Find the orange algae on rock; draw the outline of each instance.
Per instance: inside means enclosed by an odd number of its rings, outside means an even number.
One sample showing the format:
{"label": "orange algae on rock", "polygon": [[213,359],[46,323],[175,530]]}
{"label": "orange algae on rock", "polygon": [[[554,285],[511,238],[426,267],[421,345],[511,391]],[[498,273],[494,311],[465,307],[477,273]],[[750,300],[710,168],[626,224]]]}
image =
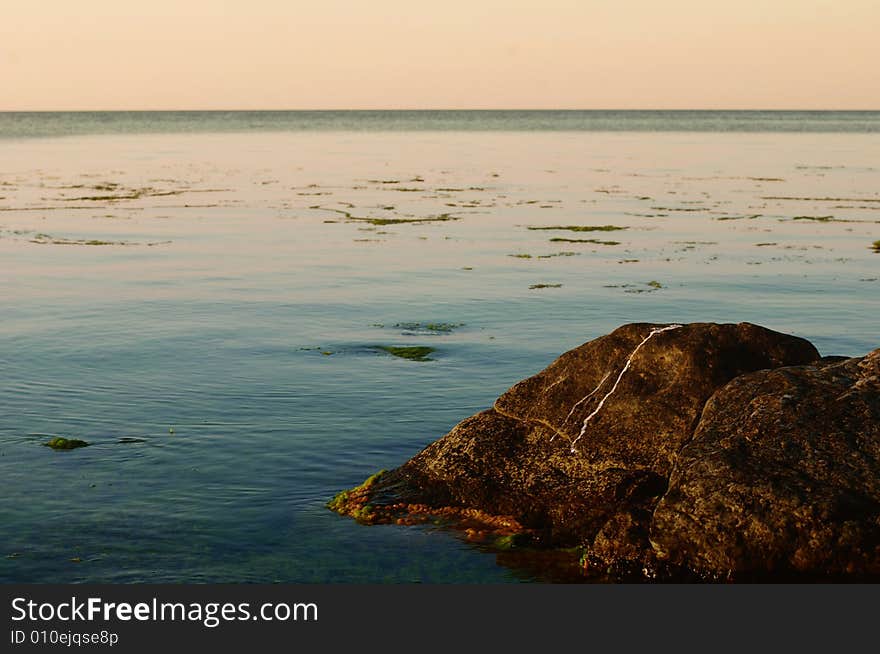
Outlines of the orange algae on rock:
{"label": "orange algae on rock", "polygon": [[463,532],[468,540],[480,542],[492,542],[500,538],[512,543],[528,542],[531,532],[513,517],[493,514],[475,508],[448,506],[435,507],[422,503],[394,502],[390,503],[374,503],[374,494],[378,487],[377,483],[388,472],[383,470],[370,477],[359,486],[339,493],[327,504],[328,508],[341,515],[351,517],[361,524],[375,525],[380,524],[414,525],[429,523],[452,527]]}

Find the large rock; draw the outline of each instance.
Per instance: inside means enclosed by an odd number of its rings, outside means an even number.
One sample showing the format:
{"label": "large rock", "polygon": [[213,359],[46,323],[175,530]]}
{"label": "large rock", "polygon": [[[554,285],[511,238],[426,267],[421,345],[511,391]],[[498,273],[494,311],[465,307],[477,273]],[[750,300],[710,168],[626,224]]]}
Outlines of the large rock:
{"label": "large rock", "polygon": [[[777,439],[787,444],[805,437],[788,433],[808,426],[822,442],[822,411],[794,419],[798,401],[781,400],[778,421],[761,426],[758,419],[771,413],[748,408],[754,383],[781,389],[780,381],[762,382],[772,369],[785,380],[795,374],[803,376],[804,398],[824,398],[828,387],[862,389],[855,393],[838,392],[835,413],[839,445],[810,445],[818,453],[831,446],[839,462],[829,466],[837,471],[822,488],[830,504],[815,514],[818,521],[836,519],[833,507],[850,507],[859,526],[831,529],[823,547],[842,552],[836,544],[850,537],[853,544],[834,570],[869,570],[867,563],[848,567],[858,546],[876,563],[878,554],[865,545],[879,527],[865,518],[870,503],[863,491],[868,480],[877,488],[876,373],[854,361],[829,365],[808,341],[749,324],[697,324],[683,325],[629,324],[564,354],[542,372],[513,386],[488,410],[468,418],[402,466],[336,498],[332,508],[366,522],[409,521],[418,515],[443,515],[450,519],[483,522],[491,532],[528,534],[534,544],[584,547],[586,559],[613,565],[652,566],[658,557],[672,565],[718,574],[756,568],[767,549],[743,547],[742,519],[753,511],[775,512],[765,488],[778,488],[774,497],[802,497],[802,506],[811,505],[804,489],[820,487],[790,472],[801,486],[781,477],[774,486],[761,471],[794,470],[805,460],[805,447],[790,450],[774,444],[758,457],[741,457],[742,446],[733,446],[737,456],[718,454],[728,441],[754,422],[754,430],[776,429]],[[818,559],[783,555],[783,547],[769,565],[789,565],[798,570],[816,569]],[[757,487],[754,497],[730,489],[722,474],[736,475],[743,488]],[[835,381],[819,382],[837,369],[864,371],[861,379],[835,372]],[[807,523],[788,520],[785,524],[796,531]],[[860,472],[845,473],[858,459]],[[776,538],[791,543],[796,538],[790,534]],[[766,518],[766,530],[776,529],[772,519]],[[778,510],[789,511],[793,500]],[[818,537],[805,535],[806,544]]]}
{"label": "large rock", "polygon": [[758,372],[736,378],[709,400],[692,441],[680,451],[668,490],[655,511],[651,531],[655,549],[663,559],[712,572],[800,572],[814,574],[880,574],[880,349],[862,358]]}

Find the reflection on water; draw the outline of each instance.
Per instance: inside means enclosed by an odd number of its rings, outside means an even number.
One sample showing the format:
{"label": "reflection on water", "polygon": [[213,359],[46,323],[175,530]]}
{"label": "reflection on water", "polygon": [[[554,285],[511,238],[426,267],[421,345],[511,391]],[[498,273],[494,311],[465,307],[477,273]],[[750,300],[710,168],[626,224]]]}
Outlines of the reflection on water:
{"label": "reflection on water", "polygon": [[[824,354],[859,354],[876,347],[880,258],[869,246],[880,237],[880,136],[868,134],[567,133],[362,133],[303,132],[282,134],[117,135],[0,142],[0,368],[4,377],[0,392],[0,581],[267,581],[300,582],[516,581],[541,575],[471,545],[452,533],[420,527],[362,527],[325,510],[326,499],[380,469],[394,467],[560,353],[628,321],[751,321],[811,339]],[[427,362],[395,357],[375,346],[434,347]],[[91,447],[58,453],[40,445],[54,435],[88,440]]]}

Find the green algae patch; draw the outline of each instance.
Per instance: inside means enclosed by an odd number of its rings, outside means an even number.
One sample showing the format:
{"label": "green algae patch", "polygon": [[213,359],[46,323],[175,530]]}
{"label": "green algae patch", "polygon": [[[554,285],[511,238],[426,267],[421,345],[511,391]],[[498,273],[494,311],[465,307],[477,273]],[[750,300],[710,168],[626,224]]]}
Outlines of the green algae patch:
{"label": "green algae patch", "polygon": [[456,329],[464,326],[464,323],[439,323],[401,322],[393,325],[394,328],[410,331],[426,331],[436,333],[450,333]]}
{"label": "green algae patch", "polygon": [[564,230],[576,232],[594,232],[598,231],[602,232],[619,231],[628,229],[629,227],[612,225],[571,225],[563,226],[560,225],[556,226],[529,226],[528,229],[534,231],[557,230]]}
{"label": "green algae patch", "polygon": [[608,241],[597,239],[574,239],[557,237],[550,239],[550,242],[582,243],[587,243],[612,246],[621,244],[621,242],[615,241]]}
{"label": "green algae patch", "polygon": [[880,198],[863,198],[841,197],[809,197],[787,196],[760,196],[760,199],[767,200],[788,200],[801,201],[824,202],[880,202]]}
{"label": "green algae patch", "polygon": [[93,246],[136,245],[136,243],[125,241],[112,241],[96,239],[71,239],[60,237],[55,237],[51,235],[43,233],[37,233],[29,242],[42,245],[50,244],[51,245],[74,245]]}
{"label": "green algae patch", "polygon": [[112,192],[122,190],[122,193],[118,193],[109,195],[96,195],[65,198],[59,198],[63,201],[71,202],[78,201],[100,202],[104,201],[109,202],[113,202],[121,200],[133,200],[145,197],[158,197],[179,195],[193,189],[180,189],[167,191],[163,191],[150,187],[139,188],[126,191],[117,184],[111,183],[112,184],[100,185],[92,187],[96,190]]}
{"label": "green algae patch", "polygon": [[512,533],[496,537],[492,542],[491,547],[496,550],[507,551],[528,546],[532,540],[528,533]]}
{"label": "green algae patch", "polygon": [[510,257],[522,259],[529,259],[533,258],[531,254],[525,253],[514,253],[507,255]]}
{"label": "green algae patch", "polygon": [[436,216],[423,218],[365,218],[351,217],[350,220],[364,221],[377,226],[381,226],[418,223],[424,223],[443,222],[460,220],[460,217],[453,216],[450,214],[440,214]]}
{"label": "green algae patch", "polygon": [[563,257],[578,256],[582,253],[570,251],[563,251],[561,252],[554,253],[543,255],[538,255],[537,258],[540,259],[546,259],[558,257]]}
{"label": "green algae patch", "polygon": [[761,217],[763,214],[754,214],[750,215],[730,215],[720,216],[713,219],[719,221],[740,220],[744,219],[749,220],[753,220]]}
{"label": "green algae patch", "polygon": [[376,522],[377,514],[369,503],[371,489],[387,471],[381,470],[366,479],[363,483],[356,487],[339,493],[332,498],[326,505],[328,509],[345,516],[349,516],[362,523],[370,524]]}
{"label": "green algae patch", "polygon": [[[796,216],[791,220],[798,221],[809,221],[827,223],[857,223],[870,222],[872,221],[867,221],[852,219],[837,218],[832,215],[824,216],[811,216],[803,215],[801,216]],[[872,207],[862,207],[865,208],[874,208]],[[843,206],[838,208],[844,208]]]}
{"label": "green algae patch", "polygon": [[[652,280],[643,284],[649,288],[638,288],[631,284],[625,284],[617,287],[626,288],[625,293],[636,293],[636,294],[653,292],[657,290],[665,288],[659,281]],[[611,288],[616,286],[607,286]]]}
{"label": "green algae patch", "polygon": [[875,253],[880,253],[880,240],[873,242],[871,248]]}
{"label": "green algae patch", "polygon": [[88,442],[78,439],[69,439],[62,437],[54,437],[42,445],[49,447],[54,450],[70,450],[88,446]]}
{"label": "green algae patch", "polygon": [[535,534],[510,516],[489,514],[478,509],[450,506],[432,506],[395,500],[388,496],[389,486],[388,471],[382,470],[367,478],[360,486],[338,493],[326,504],[327,508],[343,516],[348,516],[365,525],[390,524],[409,526],[429,523],[439,527],[453,529],[463,534],[467,541],[492,547],[498,551],[507,551],[527,545],[533,541]]}
{"label": "green algae patch", "polygon": [[433,360],[428,356],[435,351],[435,348],[424,346],[387,346],[381,345],[374,348],[397,357],[414,361],[424,362]]}
{"label": "green algae patch", "polygon": [[[455,221],[460,220],[461,217],[446,213],[425,217],[409,216],[397,218],[388,218],[368,216],[356,216],[351,211],[320,205],[311,205],[308,209],[328,211],[340,214],[348,221],[353,222],[362,222],[377,226],[396,225],[410,223],[414,224]],[[354,206],[349,203],[342,203],[350,209],[354,209]],[[387,206],[382,209],[389,210],[394,208],[393,206]]]}

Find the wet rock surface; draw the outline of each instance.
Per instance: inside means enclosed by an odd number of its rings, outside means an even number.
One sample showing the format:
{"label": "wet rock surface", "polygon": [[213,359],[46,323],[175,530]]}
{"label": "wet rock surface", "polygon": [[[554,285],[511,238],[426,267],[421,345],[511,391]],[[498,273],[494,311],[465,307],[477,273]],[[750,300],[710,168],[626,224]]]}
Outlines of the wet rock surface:
{"label": "wet rock surface", "polygon": [[860,359],[822,358],[808,341],[750,324],[697,323],[686,325],[629,324],[565,353],[541,372],[514,385],[491,408],[466,419],[399,468],[371,480],[366,489],[336,497],[330,508],[367,523],[444,519],[486,536],[520,534],[517,544],[548,548],[580,548],[582,565],[625,576],[633,573],[672,576],[699,574],[705,578],[784,573],[820,575],[880,574],[880,401],[878,397],[878,351]]}

